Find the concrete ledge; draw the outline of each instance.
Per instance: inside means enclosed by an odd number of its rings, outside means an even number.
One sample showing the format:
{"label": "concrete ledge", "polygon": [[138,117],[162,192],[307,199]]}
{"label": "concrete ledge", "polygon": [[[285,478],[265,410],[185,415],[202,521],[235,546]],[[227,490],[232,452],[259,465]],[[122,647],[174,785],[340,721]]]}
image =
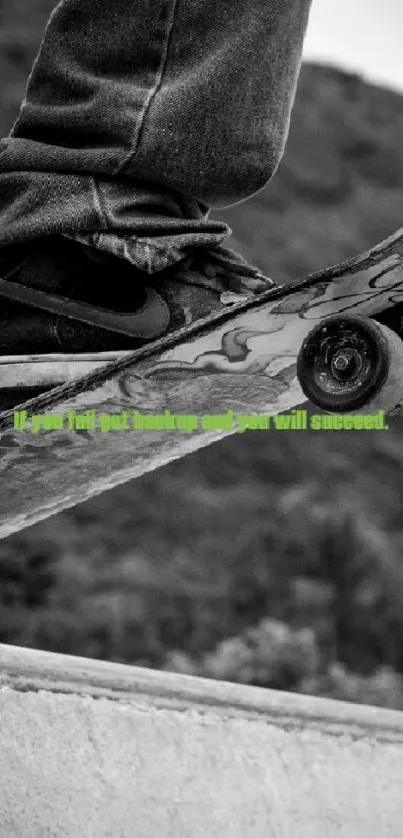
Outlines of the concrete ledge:
{"label": "concrete ledge", "polygon": [[0,838],[93,838],[286,838],[401,838],[403,817],[403,713],[294,695],[12,647],[0,646]]}

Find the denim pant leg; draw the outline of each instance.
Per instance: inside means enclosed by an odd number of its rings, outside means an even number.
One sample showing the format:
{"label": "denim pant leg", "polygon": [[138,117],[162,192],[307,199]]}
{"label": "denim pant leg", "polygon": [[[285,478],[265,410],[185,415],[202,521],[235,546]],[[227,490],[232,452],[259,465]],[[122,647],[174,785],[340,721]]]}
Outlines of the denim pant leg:
{"label": "denim pant leg", "polygon": [[184,257],[189,246],[215,246],[229,234],[226,224],[209,219],[209,209],[239,202],[264,187],[275,172],[284,149],[299,70],[311,0],[61,0],[53,12],[29,80],[20,115],[9,137],[0,142],[0,246],[55,233],[92,239],[98,246],[108,249],[108,240],[138,267],[153,272]]}

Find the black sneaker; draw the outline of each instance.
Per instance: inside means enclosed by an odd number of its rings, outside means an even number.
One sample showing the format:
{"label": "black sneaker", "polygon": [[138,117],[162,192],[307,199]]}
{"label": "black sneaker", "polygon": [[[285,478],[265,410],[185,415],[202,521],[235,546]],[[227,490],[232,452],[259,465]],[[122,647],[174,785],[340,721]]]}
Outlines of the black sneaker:
{"label": "black sneaker", "polygon": [[0,390],[9,387],[43,387],[55,386],[83,374],[108,361],[205,316],[221,307],[244,297],[272,287],[273,283],[227,248],[220,247],[209,251],[198,250],[184,262],[153,275],[144,273],[125,260],[85,246],[62,236],[53,236],[3,249],[0,254]]}

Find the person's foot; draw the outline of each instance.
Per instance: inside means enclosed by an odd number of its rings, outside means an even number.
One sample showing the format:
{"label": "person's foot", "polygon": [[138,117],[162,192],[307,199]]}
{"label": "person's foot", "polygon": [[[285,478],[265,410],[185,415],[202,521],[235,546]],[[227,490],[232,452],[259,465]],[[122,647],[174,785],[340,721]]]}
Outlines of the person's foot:
{"label": "person's foot", "polygon": [[127,261],[84,246],[62,236],[55,236],[0,250],[0,389],[15,386],[53,386],[66,380],[66,376],[75,377],[123,352],[132,350],[209,314],[223,305],[239,300],[240,295],[254,294],[272,287],[273,283],[226,248],[219,247],[213,251],[200,251],[172,268],[150,275],[137,269]]}
{"label": "person's foot", "polygon": [[203,251],[174,267],[152,275],[142,272],[125,260],[86,247],[61,235],[0,250],[0,355],[43,354],[58,352],[77,353],[132,349],[204,316],[224,303],[242,295],[255,293],[271,287],[273,283],[248,265],[223,258],[224,248],[217,248],[217,255]]}

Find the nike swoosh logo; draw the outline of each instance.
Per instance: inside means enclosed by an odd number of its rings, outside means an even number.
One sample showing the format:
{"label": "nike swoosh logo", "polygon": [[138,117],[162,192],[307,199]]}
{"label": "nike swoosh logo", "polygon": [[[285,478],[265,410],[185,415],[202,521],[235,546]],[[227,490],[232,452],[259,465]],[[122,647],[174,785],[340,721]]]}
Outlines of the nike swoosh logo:
{"label": "nike swoosh logo", "polygon": [[134,312],[117,312],[108,309],[94,307],[86,303],[74,301],[69,298],[48,293],[0,278],[0,296],[19,303],[30,305],[35,308],[107,330],[114,333],[146,341],[161,336],[168,328],[170,321],[170,314],[168,305],[156,291],[148,286],[144,287],[146,298],[142,307]]}

